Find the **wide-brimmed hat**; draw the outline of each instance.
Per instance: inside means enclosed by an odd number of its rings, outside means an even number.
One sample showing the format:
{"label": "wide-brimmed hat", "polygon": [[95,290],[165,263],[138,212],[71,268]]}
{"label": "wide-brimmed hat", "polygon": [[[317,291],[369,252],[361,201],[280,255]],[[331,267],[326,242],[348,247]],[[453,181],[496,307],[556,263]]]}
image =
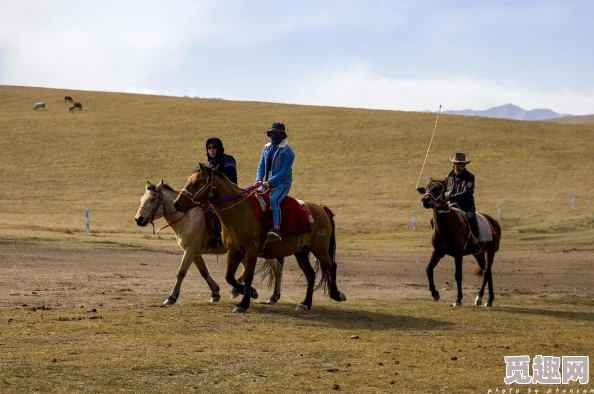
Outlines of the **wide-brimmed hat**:
{"label": "wide-brimmed hat", "polygon": [[267,134],[270,132],[279,132],[283,133],[285,138],[287,137],[285,126],[283,123],[279,122],[273,122],[270,127],[265,133]]}
{"label": "wide-brimmed hat", "polygon": [[455,163],[461,163],[466,164],[470,163],[470,161],[466,161],[466,155],[463,153],[455,153],[455,154],[454,158],[449,160],[450,162]]}

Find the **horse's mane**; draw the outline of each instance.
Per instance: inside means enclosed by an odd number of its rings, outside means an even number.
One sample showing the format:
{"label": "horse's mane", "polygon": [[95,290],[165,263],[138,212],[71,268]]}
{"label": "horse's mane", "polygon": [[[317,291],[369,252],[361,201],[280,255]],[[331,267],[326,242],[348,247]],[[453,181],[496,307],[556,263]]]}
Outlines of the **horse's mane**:
{"label": "horse's mane", "polygon": [[[223,177],[232,183],[225,173],[222,172],[214,169],[208,166],[203,164],[203,166],[214,173]],[[200,167],[196,167],[193,172],[195,173],[200,171]]]}
{"label": "horse's mane", "polygon": [[[163,188],[170,191],[178,193],[177,192],[177,191],[171,187],[171,186],[167,184],[163,184]],[[148,190],[155,191],[156,189],[156,185],[151,185],[147,187]]]}

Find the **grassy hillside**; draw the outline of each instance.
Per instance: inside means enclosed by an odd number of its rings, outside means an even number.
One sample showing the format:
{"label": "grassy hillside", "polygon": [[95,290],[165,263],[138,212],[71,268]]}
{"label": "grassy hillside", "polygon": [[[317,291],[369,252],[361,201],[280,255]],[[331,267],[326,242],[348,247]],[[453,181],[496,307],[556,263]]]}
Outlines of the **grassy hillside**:
{"label": "grassy hillside", "polygon": [[579,116],[569,116],[551,119],[547,121],[549,121],[563,123],[594,123],[594,115],[581,115]]}
{"label": "grassy hillside", "polygon": [[[336,212],[340,249],[353,251],[378,250],[388,251],[428,249],[430,212],[423,210],[415,186],[435,121],[435,114],[226,101],[111,93],[0,86],[0,170],[2,182],[0,193],[0,241],[79,242],[138,247],[173,248],[170,231],[159,237],[149,236],[150,230],[138,228],[133,220],[146,179],[155,182],[162,180],[180,189],[198,162],[205,161],[204,141],[213,135],[223,139],[226,150],[238,160],[240,186],[252,184],[262,146],[268,141],[263,132],[273,120],[286,123],[290,143],[296,153],[292,195],[326,204]],[[443,178],[451,168],[448,160],[457,151],[467,153],[477,180],[477,209],[497,217],[497,204],[503,204],[504,247],[519,249],[588,249],[594,242],[594,209],[590,201],[594,185],[594,126],[441,115],[421,184],[427,183],[430,176]],[[70,95],[83,104],[84,112],[69,113],[62,97]],[[85,234],[83,211],[90,210],[91,234]],[[412,211],[417,211],[418,231],[410,231]],[[32,105],[45,100],[47,111],[32,111]],[[576,210],[571,210],[570,193],[576,196]]]}

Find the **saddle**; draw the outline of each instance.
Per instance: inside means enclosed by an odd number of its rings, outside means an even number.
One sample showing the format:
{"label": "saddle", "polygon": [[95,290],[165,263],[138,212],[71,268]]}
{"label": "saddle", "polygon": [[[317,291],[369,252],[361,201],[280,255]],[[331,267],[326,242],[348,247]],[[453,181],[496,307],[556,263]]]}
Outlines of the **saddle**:
{"label": "saddle", "polygon": [[[479,234],[474,234],[477,238],[479,242],[489,242],[493,240],[493,237],[496,233],[494,228],[488,219],[479,213],[475,212]],[[464,234],[470,235],[470,226],[465,212],[458,208],[454,206],[450,206],[450,209],[454,211],[457,215],[462,225],[464,230]]]}
{"label": "saddle", "polygon": [[[301,234],[311,232],[311,225],[314,221],[308,206],[303,201],[297,200],[287,195],[280,204],[282,216],[280,231],[287,234]],[[257,219],[263,222],[265,228],[272,228],[274,225],[272,215],[272,210],[270,204],[270,197],[268,193],[255,192],[250,196]]]}

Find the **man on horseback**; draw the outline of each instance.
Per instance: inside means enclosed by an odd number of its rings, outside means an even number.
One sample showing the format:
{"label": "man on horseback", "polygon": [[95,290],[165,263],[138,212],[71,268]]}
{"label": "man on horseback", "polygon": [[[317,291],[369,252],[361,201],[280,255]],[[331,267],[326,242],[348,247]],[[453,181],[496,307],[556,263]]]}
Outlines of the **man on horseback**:
{"label": "man on horseback", "polygon": [[[237,185],[237,177],[236,162],[233,156],[224,153],[224,147],[222,142],[219,138],[211,137],[206,142],[206,150],[208,162],[208,167],[225,174],[229,180],[230,180]],[[205,212],[206,226],[209,235],[208,248],[218,248],[223,246],[221,239],[221,224],[219,219],[214,212],[213,208],[209,206]]]}
{"label": "man on horseback", "polygon": [[466,161],[466,155],[463,153],[455,153],[454,158],[449,160],[454,164],[454,168],[447,176],[444,182],[444,198],[451,203],[458,205],[460,209],[464,211],[470,225],[472,234],[469,238],[473,241],[467,246],[470,253],[479,255],[482,251],[478,242],[478,224],[476,220],[476,211],[474,198],[475,176],[464,167],[471,161]]}
{"label": "man on horseback", "polygon": [[256,178],[255,186],[261,186],[265,189],[270,190],[270,197],[274,226],[267,234],[269,242],[276,242],[281,240],[280,234],[281,216],[280,204],[288,194],[292,183],[292,166],[295,156],[293,151],[286,141],[287,136],[284,123],[274,122],[266,132],[271,141],[264,146],[258,167]]}

